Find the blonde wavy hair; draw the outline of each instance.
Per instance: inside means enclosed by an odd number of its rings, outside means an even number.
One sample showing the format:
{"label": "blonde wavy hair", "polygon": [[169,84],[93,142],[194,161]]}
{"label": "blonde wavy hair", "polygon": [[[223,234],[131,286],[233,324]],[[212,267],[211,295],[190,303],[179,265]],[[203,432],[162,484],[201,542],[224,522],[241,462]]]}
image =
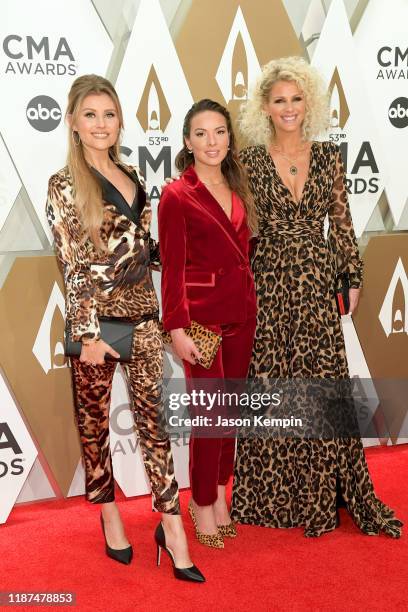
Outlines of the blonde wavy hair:
{"label": "blonde wavy hair", "polygon": [[84,232],[84,241],[89,237],[98,250],[105,250],[100,233],[103,220],[103,207],[101,186],[91,170],[84,153],[84,149],[78,133],[72,130],[71,126],[75,124],[77,118],[84,99],[90,94],[107,94],[112,100],[117,110],[120,127],[116,141],[109,151],[110,157],[115,161],[119,161],[120,134],[123,127],[123,114],[118,96],[110,81],[100,76],[92,74],[81,76],[74,81],[69,92],[67,108],[65,117],[70,128],[69,132],[67,165],[73,182],[74,200]]}
{"label": "blonde wavy hair", "polygon": [[241,132],[248,144],[263,144],[268,145],[273,142],[276,136],[273,124],[269,117],[264,110],[264,106],[268,101],[272,85],[278,81],[294,81],[304,94],[306,107],[305,119],[302,126],[302,136],[305,141],[311,140],[324,132],[329,127],[329,97],[323,79],[315,68],[311,66],[301,57],[292,56],[273,60],[263,66],[261,74],[251,91],[248,101],[241,108],[240,115],[238,121]]}

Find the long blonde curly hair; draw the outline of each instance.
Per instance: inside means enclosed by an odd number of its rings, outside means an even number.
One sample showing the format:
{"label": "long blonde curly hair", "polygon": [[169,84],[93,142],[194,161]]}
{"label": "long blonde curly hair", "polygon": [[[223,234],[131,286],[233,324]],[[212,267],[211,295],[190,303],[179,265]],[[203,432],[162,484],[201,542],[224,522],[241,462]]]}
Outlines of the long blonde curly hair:
{"label": "long blonde curly hair", "polygon": [[276,136],[273,124],[264,110],[264,106],[268,101],[271,89],[274,83],[278,81],[294,81],[304,94],[306,107],[305,119],[302,126],[302,136],[305,141],[311,140],[325,132],[329,125],[329,97],[324,81],[316,69],[308,64],[302,57],[292,56],[273,60],[263,66],[261,74],[252,89],[247,103],[242,106],[238,121],[241,132],[248,144],[263,144],[268,145],[273,142]]}

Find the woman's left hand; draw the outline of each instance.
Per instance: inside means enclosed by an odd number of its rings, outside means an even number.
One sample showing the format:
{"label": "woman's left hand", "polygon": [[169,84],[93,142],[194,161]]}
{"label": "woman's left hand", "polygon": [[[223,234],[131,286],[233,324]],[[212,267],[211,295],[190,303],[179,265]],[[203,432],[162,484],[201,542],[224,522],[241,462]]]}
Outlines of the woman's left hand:
{"label": "woman's left hand", "polygon": [[169,177],[165,178],[163,183],[161,184],[160,189],[160,194],[164,187],[165,187],[175,181],[179,180],[181,175],[180,174],[176,174]]}
{"label": "woman's left hand", "polygon": [[349,304],[350,302],[348,313],[346,314],[353,314],[354,312],[357,308],[359,302],[360,292],[360,288],[350,288],[349,291]]}

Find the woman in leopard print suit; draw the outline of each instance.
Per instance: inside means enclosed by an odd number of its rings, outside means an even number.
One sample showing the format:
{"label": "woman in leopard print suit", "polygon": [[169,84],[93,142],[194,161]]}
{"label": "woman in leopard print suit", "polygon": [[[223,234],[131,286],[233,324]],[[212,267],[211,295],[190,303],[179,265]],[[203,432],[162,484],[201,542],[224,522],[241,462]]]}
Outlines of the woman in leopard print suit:
{"label": "woman in leopard print suit", "polygon": [[[350,314],[356,308],[362,279],[362,268],[348,203],[344,172],[339,148],[334,143],[312,141],[328,124],[327,98],[319,76],[302,58],[284,58],[265,65],[252,97],[243,110],[240,126],[246,138],[257,144],[242,151],[241,158],[248,171],[250,187],[255,199],[259,221],[259,239],[252,261],[258,300],[258,318],[249,377],[259,381],[279,378],[347,380],[348,372],[343,335],[333,292],[336,273],[347,273],[350,281]],[[274,527],[304,527],[306,536],[318,536],[335,528],[338,490],[355,522],[364,533],[377,534],[382,531],[393,537],[400,537],[402,523],[393,517],[393,512],[375,496],[360,437],[338,437],[330,439],[248,437],[238,440],[231,517],[239,522]],[[324,239],[323,221],[328,214],[329,240]]]}
{"label": "woman in leopard print suit", "polygon": [[177,578],[199,582],[205,579],[191,562],[181,518],[177,483],[175,477],[169,438],[162,425],[163,410],[161,393],[163,348],[157,319],[158,303],[153,285],[150,265],[159,263],[158,245],[150,237],[151,206],[146,196],[145,184],[138,169],[119,161],[119,138],[123,123],[121,107],[116,93],[110,82],[96,75],[84,75],[73,83],[68,99],[67,118],[71,133],[67,166],[50,177],[46,213],[53,233],[57,255],[63,269],[66,291],[66,314],[72,340],[82,342],[81,357],[71,359],[76,418],[84,457],[87,500],[102,506],[101,519],[105,535],[107,555],[123,563],[130,563],[132,555],[114,498],[114,483],[109,442],[109,410],[112,382],[116,365],[115,361],[105,361],[106,354],[120,357],[101,337],[98,316],[122,318],[137,322],[143,319],[135,328],[131,362],[124,366],[145,467],[151,484],[155,511],[162,512],[162,522],[156,531],[156,543],[163,547],[167,543],[174,556],[174,572]]}

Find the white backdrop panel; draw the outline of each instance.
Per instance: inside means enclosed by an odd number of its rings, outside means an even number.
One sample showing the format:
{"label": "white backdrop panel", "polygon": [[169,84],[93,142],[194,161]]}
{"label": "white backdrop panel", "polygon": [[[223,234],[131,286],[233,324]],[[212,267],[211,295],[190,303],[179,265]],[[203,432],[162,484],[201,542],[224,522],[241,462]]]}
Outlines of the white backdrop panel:
{"label": "white backdrop panel", "polygon": [[105,75],[113,46],[91,2],[87,0],[72,0],[68,3],[61,0],[38,0],[29,3],[19,0],[3,0],[1,8],[0,36],[3,43],[0,52],[0,73],[3,94],[0,98],[0,130],[21,178],[45,231],[50,239],[50,232],[44,212],[48,177],[65,164],[66,150],[66,139],[63,117],[65,110],[68,90],[73,80],[81,74],[94,73]]}
{"label": "white backdrop panel", "polygon": [[[313,56],[312,65],[319,69],[326,80],[328,87],[331,82],[336,69],[340,80],[333,88],[331,99],[331,111],[340,117],[340,124],[334,118],[329,137],[343,148],[343,159],[347,158],[346,168],[350,191],[349,196],[350,205],[354,226],[357,236],[362,234],[375,208],[384,186],[384,169],[383,152],[378,143],[370,103],[367,97],[361,77],[362,70],[357,61],[355,47],[346,11],[342,0],[333,0],[331,5]],[[341,125],[341,115],[348,109],[349,113],[345,124]]]}
{"label": "white backdrop panel", "polygon": [[408,14],[408,2],[404,0],[370,0],[358,28],[354,38],[359,60],[364,69],[361,73],[361,78],[365,83],[367,93],[366,98],[373,101],[373,108],[376,125],[379,132],[388,167],[386,182],[386,193],[395,223],[399,221],[407,200],[408,186],[407,158],[408,144],[408,38],[407,34]]}

